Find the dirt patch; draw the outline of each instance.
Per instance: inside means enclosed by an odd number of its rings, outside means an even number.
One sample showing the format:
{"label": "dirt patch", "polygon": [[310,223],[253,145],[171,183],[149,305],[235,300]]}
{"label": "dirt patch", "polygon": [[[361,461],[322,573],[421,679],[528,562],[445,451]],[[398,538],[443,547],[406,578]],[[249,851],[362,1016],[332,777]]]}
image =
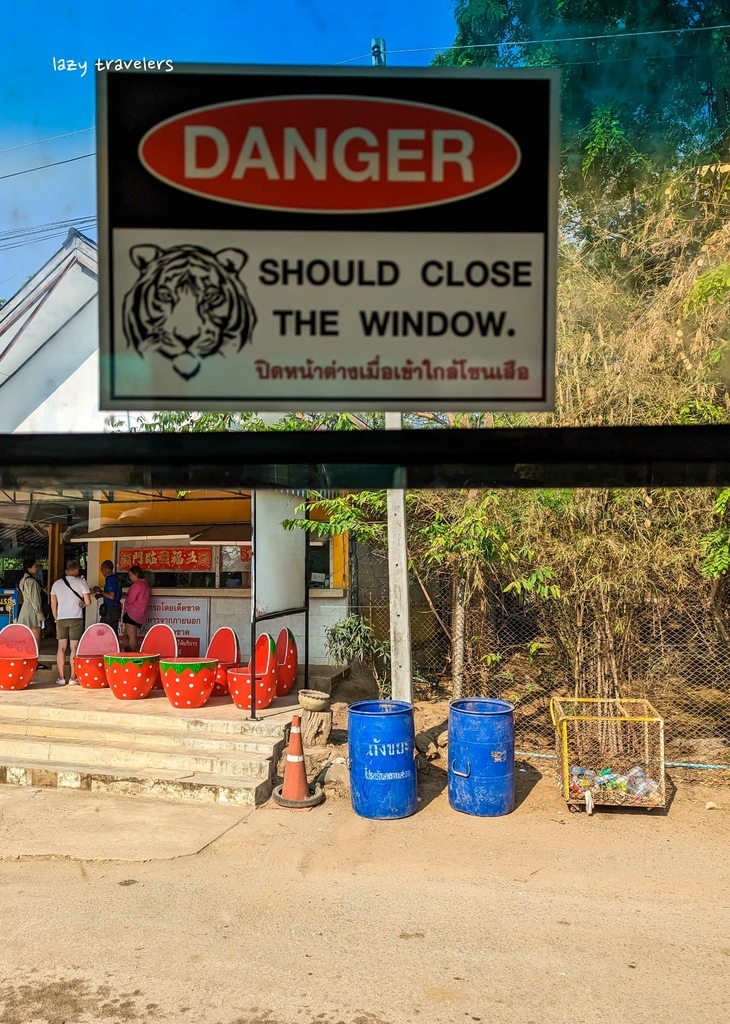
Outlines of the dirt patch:
{"label": "dirt patch", "polygon": [[[377,1014],[366,1012],[347,1019],[338,1016],[334,1017],[326,1013],[320,1014],[311,1019],[310,1024],[390,1024],[386,1019]],[[278,1015],[274,1015],[272,1011],[262,1010],[256,1008],[251,1011],[252,1015],[240,1016],[228,1024],[291,1024],[290,1018],[284,1019]]]}
{"label": "dirt patch", "polygon": [[7,984],[0,986],[0,1019],[3,1024],[26,1024],[30,1021],[46,1024],[82,1024],[86,1021],[104,1021],[108,1024],[128,1024],[135,1021],[150,1020],[150,1010],[146,1007],[138,1007],[136,997],[140,992],[124,993],[112,998],[109,986],[103,985],[93,988],[85,979],[62,979],[53,981],[36,981],[18,984]]}
{"label": "dirt patch", "polygon": [[348,677],[340,680],[333,685],[332,696],[333,702],[348,704],[361,700],[377,699],[379,695],[377,685],[371,672],[362,666],[354,665],[351,669]]}

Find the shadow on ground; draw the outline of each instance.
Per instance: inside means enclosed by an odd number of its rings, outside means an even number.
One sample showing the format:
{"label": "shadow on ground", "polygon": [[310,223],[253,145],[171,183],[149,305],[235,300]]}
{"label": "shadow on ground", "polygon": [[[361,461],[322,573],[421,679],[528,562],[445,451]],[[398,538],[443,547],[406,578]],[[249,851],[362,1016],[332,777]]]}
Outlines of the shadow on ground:
{"label": "shadow on ground", "polygon": [[515,761],[515,809],[519,808],[529,795],[536,785],[542,780],[543,776],[541,772],[533,765],[529,762],[525,761]]}

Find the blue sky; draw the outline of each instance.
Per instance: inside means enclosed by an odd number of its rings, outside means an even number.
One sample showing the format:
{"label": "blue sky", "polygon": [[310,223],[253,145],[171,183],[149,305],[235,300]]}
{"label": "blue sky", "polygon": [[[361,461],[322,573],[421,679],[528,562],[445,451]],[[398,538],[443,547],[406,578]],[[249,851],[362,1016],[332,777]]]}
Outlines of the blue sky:
{"label": "blue sky", "polygon": [[[8,233],[96,215],[95,161],[87,158],[26,174],[27,169],[93,152],[95,146],[94,119],[94,59],[136,59],[230,63],[334,64],[368,52],[372,35],[385,37],[388,50],[449,46],[456,32],[451,0],[280,0],[274,4],[256,0],[95,0],[36,0],[32,5],[13,0],[3,15],[4,43],[0,84],[0,298],[8,298],[59,248],[68,229],[63,227],[54,236],[32,241],[27,234],[12,236]],[[388,65],[428,65],[434,52],[391,54]],[[53,57],[88,62],[88,73],[53,71]],[[43,141],[70,132],[67,138]],[[368,66],[369,58],[352,63]],[[83,228],[96,238],[94,227]]]}

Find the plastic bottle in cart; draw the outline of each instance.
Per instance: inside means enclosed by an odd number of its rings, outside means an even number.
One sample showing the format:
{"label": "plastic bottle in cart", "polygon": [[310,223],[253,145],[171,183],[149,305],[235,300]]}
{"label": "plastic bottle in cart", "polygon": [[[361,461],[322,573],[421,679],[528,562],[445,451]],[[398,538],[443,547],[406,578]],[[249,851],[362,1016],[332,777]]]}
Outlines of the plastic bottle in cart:
{"label": "plastic bottle in cart", "polygon": [[659,784],[651,779],[644,779],[638,784],[634,793],[635,796],[646,799],[654,795],[659,788]]}
{"label": "plastic bottle in cart", "polygon": [[579,766],[570,766],[570,788],[571,792],[576,793],[582,792],[582,783],[583,769]]}
{"label": "plastic bottle in cart", "polygon": [[643,784],[646,777],[644,771],[639,767],[635,766],[626,775],[628,790],[632,795],[638,795],[637,789]]}

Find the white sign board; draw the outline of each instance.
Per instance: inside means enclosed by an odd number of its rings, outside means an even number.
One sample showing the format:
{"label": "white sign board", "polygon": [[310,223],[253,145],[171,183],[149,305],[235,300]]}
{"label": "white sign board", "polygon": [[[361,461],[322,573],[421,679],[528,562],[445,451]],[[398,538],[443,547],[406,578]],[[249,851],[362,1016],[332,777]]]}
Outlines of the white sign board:
{"label": "white sign board", "polygon": [[168,597],[151,595],[144,624],[146,633],[155,623],[165,623],[171,627],[177,638],[179,656],[184,658],[204,656],[208,643],[210,599],[206,597]]}
{"label": "white sign board", "polygon": [[304,519],[304,512],[296,510],[304,502],[301,496],[271,491],[257,491],[254,500],[255,517],[254,532],[257,565],[256,590],[257,615],[305,606],[307,598],[305,567],[306,535],[303,529],[285,530],[281,524],[286,519]]}
{"label": "white sign board", "polygon": [[527,411],[553,409],[558,75],[550,69],[507,71],[444,69],[353,70],[190,67],[169,76],[107,71],[99,75],[100,155],[102,409],[426,410],[430,409]]}

